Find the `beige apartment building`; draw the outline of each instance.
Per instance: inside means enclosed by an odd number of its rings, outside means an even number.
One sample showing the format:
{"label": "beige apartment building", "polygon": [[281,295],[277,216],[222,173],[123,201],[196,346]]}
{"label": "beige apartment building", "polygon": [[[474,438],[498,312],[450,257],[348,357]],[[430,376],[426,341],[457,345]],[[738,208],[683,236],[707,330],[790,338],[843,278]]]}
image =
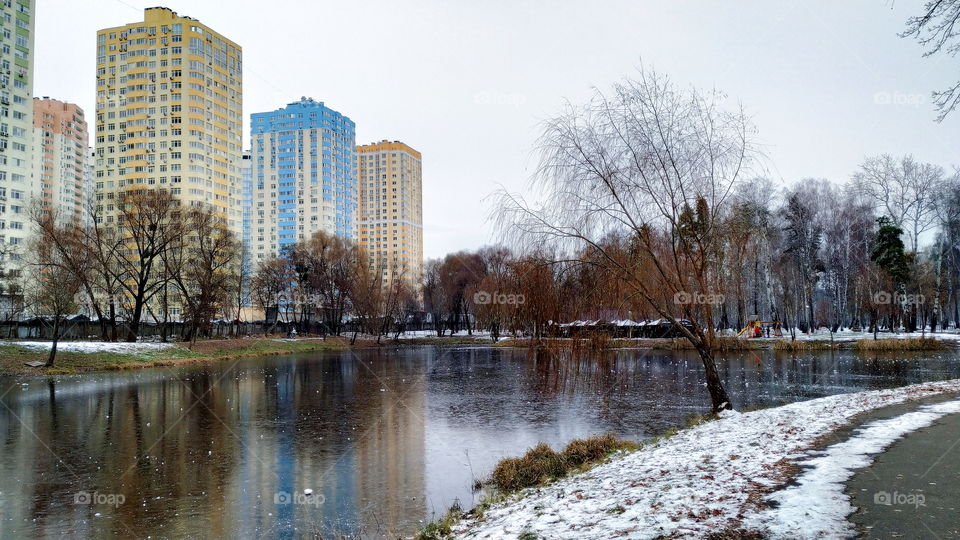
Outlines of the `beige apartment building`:
{"label": "beige apartment building", "polygon": [[33,166],[34,198],[61,223],[83,223],[87,217],[88,177],[87,167],[89,160],[88,154],[89,136],[83,110],[77,105],[44,97],[33,99],[33,133],[34,139]]}
{"label": "beige apartment building", "polygon": [[167,8],[145,8],[143,21],[101,30],[97,33],[97,83],[95,189],[100,219],[108,225],[116,222],[123,191],[150,189],[170,189],[183,206],[209,205],[218,210],[236,234],[241,234],[242,76],[241,47],[196,19],[180,15]]}
{"label": "beige apartment building", "polygon": [[422,174],[421,153],[400,141],[384,141],[357,147],[359,199],[359,213],[357,217],[358,241],[368,252],[377,268],[381,269],[385,283],[390,283],[396,275],[417,286],[422,281],[423,269]]}

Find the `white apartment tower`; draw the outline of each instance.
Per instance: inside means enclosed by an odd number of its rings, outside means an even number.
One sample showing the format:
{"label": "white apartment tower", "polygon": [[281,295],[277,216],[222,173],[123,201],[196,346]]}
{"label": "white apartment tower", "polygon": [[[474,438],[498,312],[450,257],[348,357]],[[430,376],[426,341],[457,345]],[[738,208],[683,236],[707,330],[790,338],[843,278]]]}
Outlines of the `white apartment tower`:
{"label": "white apartment tower", "polygon": [[23,254],[29,227],[28,203],[35,190],[31,176],[33,161],[32,153],[33,141],[33,80],[34,12],[35,2],[31,0],[0,0],[2,11],[0,49],[0,258],[0,267],[4,272],[16,274]]}

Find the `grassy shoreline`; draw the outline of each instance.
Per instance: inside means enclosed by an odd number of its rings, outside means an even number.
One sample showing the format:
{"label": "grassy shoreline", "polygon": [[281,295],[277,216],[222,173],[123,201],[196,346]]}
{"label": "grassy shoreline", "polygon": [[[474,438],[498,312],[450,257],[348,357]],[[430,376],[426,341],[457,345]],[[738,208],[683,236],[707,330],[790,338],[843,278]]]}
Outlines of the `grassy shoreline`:
{"label": "grassy shoreline", "polygon": [[287,340],[267,338],[245,338],[237,339],[197,341],[191,348],[189,343],[173,343],[174,346],[165,349],[131,352],[76,352],[58,351],[54,367],[33,368],[24,364],[33,361],[46,361],[48,350],[24,347],[0,341],[0,375],[55,375],[175,366],[231,360],[243,357],[280,355],[323,350],[338,350],[347,348],[349,342],[342,338]]}

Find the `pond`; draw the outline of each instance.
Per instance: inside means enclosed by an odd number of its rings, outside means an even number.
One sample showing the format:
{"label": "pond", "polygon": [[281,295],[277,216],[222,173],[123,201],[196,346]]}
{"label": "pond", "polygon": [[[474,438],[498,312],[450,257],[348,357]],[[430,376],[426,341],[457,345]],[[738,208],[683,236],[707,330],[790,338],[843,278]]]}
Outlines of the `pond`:
{"label": "pond", "polygon": [[[412,534],[457,501],[467,509],[480,497],[470,489],[474,479],[487,477],[498,459],[516,455],[541,440],[559,448],[571,439],[609,432],[639,441],[679,426],[710,408],[698,358],[690,352],[624,350],[585,356],[539,354],[520,349],[419,347],[344,351],[252,359],[190,367],[45,378],[0,377],[0,538],[96,537],[209,538],[396,537]],[[865,356],[850,351],[792,355],[755,350],[719,358],[723,378],[738,410],[768,406],[833,394],[960,377],[960,363],[955,352]]]}

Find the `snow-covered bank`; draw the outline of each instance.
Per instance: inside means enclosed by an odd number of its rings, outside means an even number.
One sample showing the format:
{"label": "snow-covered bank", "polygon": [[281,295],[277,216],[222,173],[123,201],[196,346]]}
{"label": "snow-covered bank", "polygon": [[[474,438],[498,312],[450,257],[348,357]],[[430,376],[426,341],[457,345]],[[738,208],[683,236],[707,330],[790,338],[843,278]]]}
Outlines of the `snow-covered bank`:
{"label": "snow-covered bank", "polygon": [[[435,330],[417,330],[415,331],[405,331],[399,335],[399,339],[440,338],[469,337],[491,339],[491,335],[489,331],[480,330],[476,330],[469,334],[465,329],[455,333],[449,332],[445,332],[444,336],[438,336]],[[389,334],[389,337],[393,337],[393,334]]]}
{"label": "snow-covered bank", "polygon": [[[684,431],[675,436],[599,466],[583,474],[565,479],[538,490],[528,490],[525,497],[490,507],[479,522],[464,521],[454,529],[463,538],[514,538],[526,531],[548,538],[654,538],[661,536],[700,538],[710,533],[753,525],[794,538],[804,538],[802,531],[773,530],[770,526],[775,520],[758,518],[764,499],[785,483],[794,462],[802,458],[818,439],[847,424],[854,415],[888,405],[945,392],[960,392],[960,380],[914,385],[897,389],[831,396],[772,409],[743,413],[727,412],[719,419]],[[817,520],[821,517],[806,515],[805,520]]]}
{"label": "snow-covered bank", "polygon": [[[100,352],[119,353],[137,353],[163,350],[175,346],[171,343],[147,342],[137,342],[133,343],[121,342],[75,341],[63,341],[58,343],[57,350],[63,352],[96,353]],[[8,342],[4,341],[0,343],[41,350],[48,350],[52,347],[50,341],[16,341]]]}
{"label": "snow-covered bank", "polygon": [[[928,332],[925,333],[919,332],[908,333],[904,332],[895,333],[887,332],[880,332],[876,335],[877,339],[904,339],[929,338],[947,341],[956,341],[960,340],[960,333],[954,331],[942,332]],[[870,332],[866,332],[846,330],[842,330],[834,333],[832,336],[833,341],[849,341],[870,340],[874,340],[874,334]],[[828,331],[822,329],[814,333],[805,334],[800,332],[796,332],[796,339],[802,341],[827,341],[831,340],[831,335]],[[758,338],[762,340],[770,340],[789,339],[789,334],[785,334],[784,338]]]}

